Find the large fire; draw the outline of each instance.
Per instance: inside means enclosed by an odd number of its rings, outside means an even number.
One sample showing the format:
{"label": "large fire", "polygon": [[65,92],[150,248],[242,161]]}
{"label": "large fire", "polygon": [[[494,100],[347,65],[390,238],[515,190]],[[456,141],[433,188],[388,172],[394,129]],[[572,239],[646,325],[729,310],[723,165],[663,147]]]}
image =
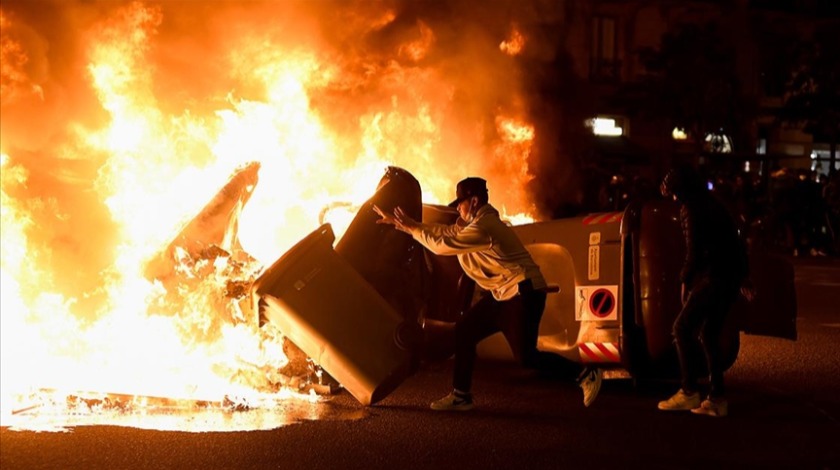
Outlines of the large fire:
{"label": "large fire", "polygon": [[[279,373],[289,362],[277,333],[257,327],[242,292],[259,272],[322,222],[331,222],[338,236],[353,218],[355,208],[371,196],[387,165],[406,168],[422,183],[424,203],[444,203],[451,199],[455,181],[467,175],[487,177],[493,203],[510,214],[534,214],[526,189],[535,130],[518,95],[511,54],[525,44],[521,31],[502,25],[499,38],[467,28],[461,40],[452,39],[457,33],[416,16],[410,19],[393,2],[5,2],[0,11],[2,135],[2,276],[0,416],[3,425],[23,428],[93,422],[188,430],[189,425],[152,418],[143,407],[219,409],[276,409],[289,400],[316,402],[322,398],[290,376]],[[191,231],[190,223],[238,172],[247,172],[219,233]],[[207,420],[198,430],[271,427],[244,414],[237,422]],[[162,252],[177,262],[155,271]]]}

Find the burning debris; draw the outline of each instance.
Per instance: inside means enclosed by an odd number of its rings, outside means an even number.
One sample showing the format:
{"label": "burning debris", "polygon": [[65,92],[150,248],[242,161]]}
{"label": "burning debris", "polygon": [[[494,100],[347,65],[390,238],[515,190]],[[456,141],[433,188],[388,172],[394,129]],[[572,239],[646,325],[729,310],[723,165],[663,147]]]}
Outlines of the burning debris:
{"label": "burning debris", "polygon": [[250,386],[257,390],[276,392],[285,387],[303,393],[310,391],[325,393],[335,392],[337,385],[308,356],[270,325],[260,324],[251,306],[250,291],[257,273],[262,270],[261,264],[243,249],[238,239],[239,217],[258,183],[259,163],[254,162],[236,170],[225,184],[212,199],[179,233],[175,239],[146,266],[146,276],[165,285],[165,294],[149,306],[151,312],[178,315],[198,304],[217,315],[184,318],[178,324],[187,330],[185,337],[205,341],[221,334],[221,326],[242,324],[249,328],[259,329],[260,342],[282,344],[282,351],[286,359],[285,366],[278,368],[271,364],[251,364],[240,361],[237,368],[216,367],[219,373],[230,377],[231,382]]}
{"label": "burning debris", "polygon": [[[468,174],[486,175],[508,212],[531,212],[535,205],[525,188],[544,165],[533,166],[545,147],[553,160],[556,146],[534,144],[555,134],[552,120],[534,121],[519,61],[552,55],[534,52],[528,10],[507,2],[478,11],[468,2],[419,3],[415,2],[222,2],[218,3],[118,1],[113,2],[4,0],[0,9],[0,80],[2,191],[2,299],[0,410],[22,410],[32,389],[93,390],[141,396],[216,397],[291,391],[308,401],[310,390],[332,390],[332,381],[297,348],[260,324],[248,290],[261,271],[325,221],[331,224],[341,251],[392,310],[413,321],[425,315],[421,291],[406,293],[391,289],[393,283],[415,283],[428,261],[418,249],[388,275],[377,279],[376,268],[386,262],[355,247],[369,228],[353,229],[345,241],[341,218],[349,222],[387,168],[406,168],[424,182],[422,200],[432,203],[447,201],[453,182]],[[404,253],[404,239],[373,233],[392,253]],[[413,187],[406,175],[393,174],[395,184]],[[405,203],[419,208],[419,187]],[[563,180],[551,173],[551,188]],[[13,361],[17,357],[30,358],[26,366]]]}
{"label": "burning debris", "polygon": [[[178,282],[184,277],[197,277],[204,273],[194,272],[198,262],[204,261],[203,266],[209,266],[219,259],[231,261],[232,267],[241,268],[255,261],[242,247],[238,238],[239,218],[243,208],[250,198],[257,184],[260,166],[259,162],[252,162],[234,171],[228,181],[204,207],[178,234],[170,243],[147,264],[145,274],[147,278],[157,280],[167,285]],[[190,266],[183,266],[186,261]],[[172,280],[180,274],[180,278]]]}
{"label": "burning debris", "polygon": [[214,315],[188,316],[179,324],[191,333],[188,337],[203,340],[218,338],[222,324],[250,323],[252,315],[246,302],[241,302],[262,265],[243,249],[238,239],[239,217],[258,182],[259,163],[254,162],[236,170],[226,183],[203,209],[184,226],[173,240],[145,266],[145,276],[150,280],[161,283],[165,292],[150,305],[150,313],[175,315],[205,308]]}

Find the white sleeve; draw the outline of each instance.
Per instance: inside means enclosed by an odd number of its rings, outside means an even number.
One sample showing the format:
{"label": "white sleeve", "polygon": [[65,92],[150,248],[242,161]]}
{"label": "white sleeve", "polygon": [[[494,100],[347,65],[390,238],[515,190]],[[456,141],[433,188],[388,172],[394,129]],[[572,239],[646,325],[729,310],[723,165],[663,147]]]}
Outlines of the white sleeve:
{"label": "white sleeve", "polygon": [[422,224],[412,231],[412,236],[425,247],[435,254],[440,255],[454,255],[484,250],[492,247],[492,241],[488,233],[482,228],[476,224],[470,224],[462,229],[455,225]]}

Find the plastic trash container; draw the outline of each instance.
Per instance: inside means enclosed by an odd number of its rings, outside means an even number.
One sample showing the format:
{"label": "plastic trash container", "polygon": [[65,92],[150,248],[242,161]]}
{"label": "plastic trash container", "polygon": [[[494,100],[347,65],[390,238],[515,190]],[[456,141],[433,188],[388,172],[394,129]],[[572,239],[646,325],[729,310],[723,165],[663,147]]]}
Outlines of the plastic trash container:
{"label": "plastic trash container", "polygon": [[383,399],[412,373],[413,350],[423,332],[415,322],[407,322],[332,248],[335,237],[330,224],[324,224],[293,247],[279,259],[256,280],[252,288],[252,295],[262,317],[276,326],[283,334],[340,383],[363,405],[371,405]]}

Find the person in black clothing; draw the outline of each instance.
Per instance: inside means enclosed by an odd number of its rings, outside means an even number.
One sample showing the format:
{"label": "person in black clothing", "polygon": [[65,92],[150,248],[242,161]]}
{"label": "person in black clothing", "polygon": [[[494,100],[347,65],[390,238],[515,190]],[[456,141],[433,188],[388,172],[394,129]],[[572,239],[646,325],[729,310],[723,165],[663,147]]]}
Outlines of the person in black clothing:
{"label": "person in black clothing", "polygon": [[[663,195],[680,203],[680,219],[686,246],[686,256],[680,275],[683,306],[673,324],[673,334],[681,369],[681,389],[667,400],[658,403],[659,410],[690,410],[694,413],[715,416],[726,416],[729,408],[724,396],[723,366],[721,362],[719,342],[725,320],[740,291],[751,301],[753,292],[748,280],[748,269],[746,249],[740,239],[733,219],[724,205],[712,196],[692,169],[684,167],[670,170],[659,187]],[[697,377],[691,358],[697,349],[698,343],[704,353],[709,373],[709,392],[706,400],[701,400]]]}

